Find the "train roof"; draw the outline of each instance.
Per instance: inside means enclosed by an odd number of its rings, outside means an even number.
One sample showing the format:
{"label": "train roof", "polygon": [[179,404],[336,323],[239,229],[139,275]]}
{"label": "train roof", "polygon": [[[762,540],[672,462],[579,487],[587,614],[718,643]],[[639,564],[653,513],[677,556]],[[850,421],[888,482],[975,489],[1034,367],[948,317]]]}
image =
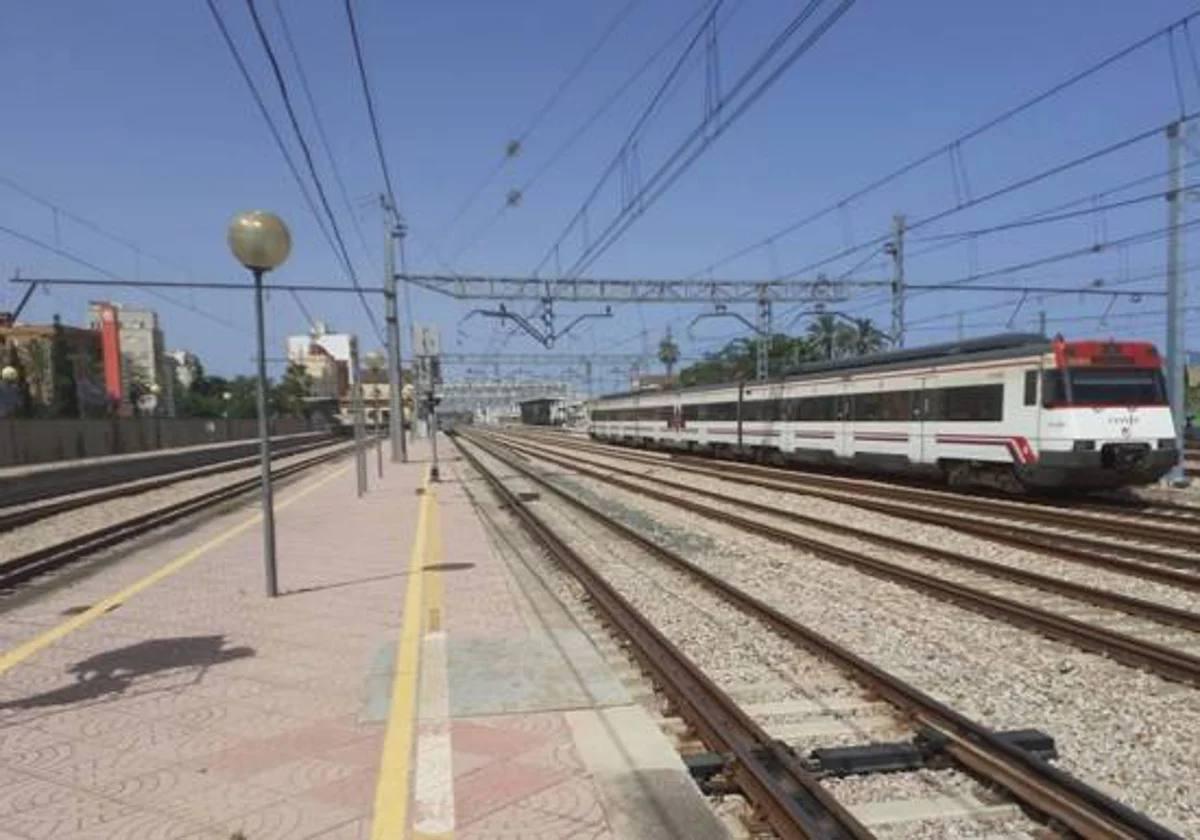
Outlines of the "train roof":
{"label": "train roof", "polygon": [[[757,385],[784,382],[841,372],[920,367],[933,362],[1002,359],[1051,351],[1052,345],[1048,338],[1036,333],[1007,333],[991,336],[875,353],[844,359],[807,363],[794,368],[782,375],[771,378],[764,383],[756,381],[751,384]],[[666,390],[630,391],[599,396],[596,401],[629,397],[672,393]],[[692,392],[731,387],[737,381],[685,387],[677,390]]]}

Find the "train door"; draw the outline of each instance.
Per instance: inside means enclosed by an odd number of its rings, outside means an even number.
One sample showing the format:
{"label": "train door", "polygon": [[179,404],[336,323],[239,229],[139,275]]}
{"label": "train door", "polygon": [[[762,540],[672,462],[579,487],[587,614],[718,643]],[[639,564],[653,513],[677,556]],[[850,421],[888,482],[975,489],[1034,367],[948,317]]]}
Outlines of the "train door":
{"label": "train door", "polygon": [[834,400],[835,453],[838,457],[848,459],[854,457],[854,445],[852,407],[852,399],[847,383],[842,383]]}
{"label": "train door", "polygon": [[932,453],[932,447],[926,442],[926,393],[927,381],[924,377],[918,380],[918,388],[911,393],[910,406],[911,417],[908,432],[908,456],[912,464],[925,464],[928,455]]}

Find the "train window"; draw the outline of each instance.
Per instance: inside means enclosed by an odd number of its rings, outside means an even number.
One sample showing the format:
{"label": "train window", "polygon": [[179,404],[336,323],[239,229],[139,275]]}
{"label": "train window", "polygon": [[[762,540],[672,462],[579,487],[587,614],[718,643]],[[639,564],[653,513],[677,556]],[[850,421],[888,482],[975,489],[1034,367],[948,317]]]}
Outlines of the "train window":
{"label": "train window", "polygon": [[913,393],[909,391],[890,391],[881,393],[882,415],[881,419],[896,422],[907,422],[910,418]]}
{"label": "train window", "polygon": [[837,405],[838,397],[830,396],[823,396],[804,400],[802,407],[803,419],[814,421],[832,421],[837,419]]}
{"label": "train window", "polygon": [[1037,404],[1038,374],[1038,370],[1030,370],[1025,372],[1024,379],[1024,406],[1033,406]]}
{"label": "train window", "polygon": [[944,419],[950,421],[998,421],[1003,419],[1003,385],[980,385],[949,388],[943,389],[944,399]]}
{"label": "train window", "polygon": [[851,417],[856,421],[868,422],[882,420],[883,406],[882,394],[876,393],[861,393],[853,395],[851,399]]}
{"label": "train window", "polygon": [[1070,371],[1070,397],[1072,404],[1100,406],[1131,405],[1166,405],[1164,381],[1160,371],[1151,369],[1125,369],[1077,368]]}
{"label": "train window", "polygon": [[1042,403],[1044,407],[1051,407],[1066,404],[1066,396],[1062,372],[1058,370],[1048,370],[1043,372],[1042,379]]}
{"label": "train window", "polygon": [[742,420],[746,422],[774,422],[779,419],[780,405],[781,400],[758,400],[744,403]]}

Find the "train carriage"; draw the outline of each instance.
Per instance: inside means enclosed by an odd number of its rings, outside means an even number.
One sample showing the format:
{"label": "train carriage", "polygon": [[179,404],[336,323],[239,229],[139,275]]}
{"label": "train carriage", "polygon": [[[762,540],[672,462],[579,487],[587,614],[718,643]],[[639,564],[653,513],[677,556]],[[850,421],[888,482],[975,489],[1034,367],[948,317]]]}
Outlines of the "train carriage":
{"label": "train carriage", "polygon": [[777,380],[608,396],[593,402],[589,426],[592,437],[616,442],[775,461],[848,465],[884,471],[939,474],[955,484],[985,483],[1003,487],[1099,488],[1150,483],[1167,473],[1178,457],[1159,356],[1151,344],[1143,342],[1070,342],[1030,335],[1006,335],[806,366],[794,374]]}

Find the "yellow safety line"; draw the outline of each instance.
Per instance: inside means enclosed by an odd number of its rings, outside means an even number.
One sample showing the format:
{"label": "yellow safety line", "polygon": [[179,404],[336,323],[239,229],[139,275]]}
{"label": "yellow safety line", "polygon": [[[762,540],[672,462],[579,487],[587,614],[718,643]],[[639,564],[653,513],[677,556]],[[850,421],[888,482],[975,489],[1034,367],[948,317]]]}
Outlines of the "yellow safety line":
{"label": "yellow safety line", "polygon": [[[0,675],[69,634],[87,625],[156,583],[178,572],[209,551],[219,546],[261,521],[263,515],[259,513],[180,556],[120,591],[96,603],[86,610],[40,635],[0,655]],[[348,470],[347,465],[317,480],[275,505],[276,509],[283,509]]]}
{"label": "yellow safety line", "polygon": [[402,627],[396,655],[387,726],[377,782],[372,823],[372,840],[400,840],[407,831],[411,781],[410,769],[414,738],[417,689],[423,617],[423,581],[422,566],[426,565],[430,547],[430,518],[436,503],[427,467],[410,558]]}
{"label": "yellow safety line", "polygon": [[[425,621],[423,639],[433,633],[444,632],[444,577],[442,572],[435,569],[428,569],[423,573],[424,583],[423,613]],[[431,529],[428,540],[429,548],[426,554],[426,566],[441,564],[444,560],[440,511],[435,499],[430,515]],[[455,836],[453,830],[441,831],[420,830],[419,824],[412,832],[412,840],[451,840]],[[415,777],[422,771],[419,766],[413,775],[419,793],[419,781]],[[453,790],[443,791],[450,799],[452,808]],[[446,653],[443,646],[440,650],[443,659]],[[445,666],[442,662],[443,678]],[[428,676],[428,667],[425,671]]]}

